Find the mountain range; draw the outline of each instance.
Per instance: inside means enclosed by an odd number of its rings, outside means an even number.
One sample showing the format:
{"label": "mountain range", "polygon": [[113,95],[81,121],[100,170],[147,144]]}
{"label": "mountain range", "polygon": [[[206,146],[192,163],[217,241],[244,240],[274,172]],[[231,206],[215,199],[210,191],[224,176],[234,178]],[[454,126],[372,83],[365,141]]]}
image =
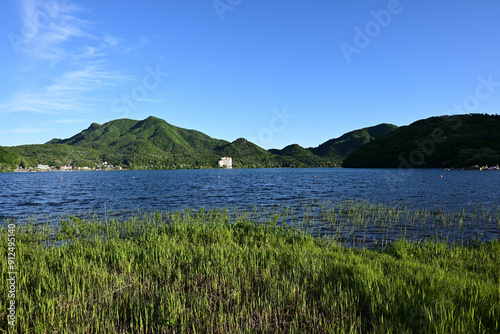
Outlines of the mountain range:
{"label": "mountain range", "polygon": [[276,149],[266,150],[243,138],[239,138],[232,142],[213,138],[203,133],[174,126],[159,118],[151,116],[144,120],[119,119],[102,124],[93,123],[86,129],[68,139],[54,139],[45,144],[37,145],[22,145],[0,149],[0,163],[6,166],[18,164],[27,167],[33,167],[40,163],[52,166],[70,165],[77,166],[91,166],[105,162],[118,166],[140,169],[201,168],[213,168],[217,166],[217,161],[223,156],[232,157],[235,168],[287,167],[313,167],[340,166],[344,158],[350,153],[376,138],[397,128],[394,124],[383,124],[349,132],[338,138],[332,139],[314,148],[304,148],[295,143],[280,150]]}
{"label": "mountain range", "polygon": [[233,167],[240,168],[284,167],[332,167],[379,168],[435,168],[456,167],[460,168],[478,165],[496,165],[500,163],[500,116],[483,114],[466,114],[460,115],[433,117],[417,121],[409,125],[399,127],[389,124],[383,124],[352,131],[312,148],[304,148],[297,144],[288,145],[282,149],[266,150],[241,137],[231,142],[214,138],[195,130],[189,130],[174,126],[161,119],[151,116],[144,120],[118,119],[101,125],[94,123],[84,130],[68,139],[54,139],[43,145],[26,145],[11,147],[0,147],[0,170],[18,165],[32,167],[41,164],[58,167],[62,165],[85,166],[92,167],[106,162],[113,165],[136,169],[207,168],[215,168],[219,159],[226,156],[233,158]]}
{"label": "mountain range", "polygon": [[445,168],[449,167],[464,168],[487,165],[492,166],[500,164],[500,116],[483,114],[464,114],[449,116],[433,117],[417,121],[407,126],[403,126],[383,135],[361,147],[352,153],[343,160],[343,167],[372,168]]}

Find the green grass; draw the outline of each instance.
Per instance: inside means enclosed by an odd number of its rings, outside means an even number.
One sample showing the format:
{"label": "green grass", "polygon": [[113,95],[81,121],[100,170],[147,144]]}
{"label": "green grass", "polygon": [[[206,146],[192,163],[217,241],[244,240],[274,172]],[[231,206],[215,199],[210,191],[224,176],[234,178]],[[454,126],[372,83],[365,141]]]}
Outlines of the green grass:
{"label": "green grass", "polygon": [[[375,249],[346,247],[334,239],[314,237],[310,234],[318,220],[329,221],[332,227],[365,218],[364,222],[357,222],[359,228],[379,217],[382,228],[393,229],[387,221],[393,215],[411,214],[374,205],[351,202],[327,206],[319,205],[299,217],[291,208],[256,210],[250,212],[201,209],[197,211],[135,213],[114,218],[93,216],[67,217],[55,226],[48,222],[38,225],[36,219],[16,223],[17,304],[16,327],[7,326],[7,285],[4,279],[0,287],[0,330],[26,333],[284,333],[500,333],[500,242],[495,240],[470,246],[432,241],[413,242],[400,240]],[[0,240],[2,253],[7,254],[7,231],[2,229]],[[2,278],[10,271],[4,254],[2,260]],[[415,222],[426,215],[414,210]],[[445,217],[460,219],[460,212]],[[292,222],[295,226],[279,225],[283,222]],[[447,223],[459,225],[456,220]]]}

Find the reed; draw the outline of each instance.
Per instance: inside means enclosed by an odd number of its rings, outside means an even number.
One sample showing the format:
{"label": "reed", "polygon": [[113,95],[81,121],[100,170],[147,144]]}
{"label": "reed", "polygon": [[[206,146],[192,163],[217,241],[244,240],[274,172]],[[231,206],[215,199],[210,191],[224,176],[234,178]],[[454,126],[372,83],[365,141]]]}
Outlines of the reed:
{"label": "reed", "polygon": [[[117,215],[106,212],[106,218],[95,214],[63,216],[41,222],[35,218],[3,222],[16,224],[16,257],[18,265],[16,327],[8,326],[6,319],[6,284],[0,285],[0,328],[19,333],[250,333],[258,332],[369,333],[490,333],[500,332],[500,269],[499,214],[496,208],[476,208],[452,212],[409,209],[406,205],[390,206],[360,201],[342,202],[309,202],[296,207],[256,207],[250,210],[232,209],[205,209],[170,212],[135,212]],[[474,234],[474,226],[488,226],[491,230],[487,237]],[[3,255],[7,253],[6,230],[2,229],[0,243]],[[2,277],[6,277],[9,268],[2,258]]]}

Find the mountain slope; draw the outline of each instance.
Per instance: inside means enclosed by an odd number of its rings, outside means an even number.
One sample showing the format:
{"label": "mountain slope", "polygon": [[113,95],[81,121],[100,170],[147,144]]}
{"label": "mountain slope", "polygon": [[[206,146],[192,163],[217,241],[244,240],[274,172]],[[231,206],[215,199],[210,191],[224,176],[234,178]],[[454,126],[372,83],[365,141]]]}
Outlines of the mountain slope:
{"label": "mountain slope", "polygon": [[38,164],[43,164],[58,167],[63,165],[84,166],[92,166],[96,163],[100,163],[107,160],[103,159],[104,152],[89,148],[79,147],[75,147],[63,144],[44,144],[40,145],[22,145],[9,148],[18,155],[23,166],[27,166],[34,167]]}
{"label": "mountain slope", "polygon": [[215,150],[219,156],[223,156],[232,157],[233,161],[233,166],[237,168],[251,168],[274,167],[278,164],[273,154],[258,146],[251,142],[250,142],[243,138],[240,138],[232,142],[218,147]]}
{"label": "mountain slope", "polygon": [[103,159],[117,165],[138,166],[144,166],[150,168],[165,168],[182,166],[189,167],[211,167],[218,159],[215,148],[228,143],[227,141],[215,139],[198,131],[185,129],[174,126],[161,119],[152,116],[140,121],[125,119],[115,120],[101,125],[94,123],[87,129],[68,139],[50,141],[51,144],[63,144],[102,151]]}
{"label": "mountain slope", "polygon": [[347,133],[338,138],[335,138],[327,141],[315,148],[304,148],[296,144],[290,145],[280,150],[274,149],[268,150],[273,154],[279,156],[278,160],[283,166],[290,167],[303,167],[307,166],[316,167],[325,167],[340,166],[343,160],[348,154],[369,142],[397,128],[395,125],[383,123],[375,126],[356,130]]}
{"label": "mountain slope", "polygon": [[466,167],[473,165],[495,165],[500,163],[500,116],[471,114],[449,117],[433,117],[398,128],[390,124],[382,124],[349,132],[337,138],[329,140],[315,148],[304,148],[297,144],[289,145],[280,150],[276,149],[266,150],[242,138],[230,142],[213,138],[198,131],[179,128],[153,116],[141,121],[126,119],[111,121],[102,125],[94,123],[84,130],[69,139],[54,139],[44,145],[26,145],[0,149],[0,158],[4,166],[10,165],[36,166],[36,164],[86,166],[92,167],[105,161],[110,164],[132,168],[162,169],[175,168],[214,168],[222,155],[232,157],[234,168],[286,167],[320,167],[339,166],[343,163],[344,167]]}
{"label": "mountain slope", "polygon": [[54,139],[43,145],[27,145],[10,148],[12,151],[25,158],[30,166],[40,163],[57,166],[63,164],[78,166],[91,166],[105,162],[112,164],[134,168],[163,168],[215,167],[218,158],[220,158],[214,148],[228,144],[227,141],[215,139],[198,131],[185,129],[171,125],[165,121],[155,117],[149,117],[141,121],[121,119],[108,122],[102,125],[94,123],[84,130],[68,139]]}
{"label": "mountain slope", "polygon": [[378,125],[352,131],[345,134],[340,137],[329,140],[315,148],[310,148],[311,152],[322,157],[329,157],[342,159],[350,153],[367,143],[383,135],[392,131],[397,128],[397,126],[390,124],[383,123]]}
{"label": "mountain slope", "polygon": [[343,167],[372,168],[431,168],[454,167],[467,167],[475,165],[495,165],[500,163],[500,115],[467,114],[453,116],[433,117],[415,122],[407,126],[401,127],[374,140],[347,156],[343,163]]}
{"label": "mountain slope", "polygon": [[269,152],[276,155],[283,156],[294,156],[298,157],[303,156],[310,156],[314,155],[311,151],[297,144],[291,144],[280,150],[276,149],[270,149]]}
{"label": "mountain slope", "polygon": [[14,166],[19,164],[20,162],[19,155],[14,152],[10,150],[0,146],[0,165],[7,166]]}
{"label": "mountain slope", "polygon": [[269,152],[275,155],[277,160],[280,166],[285,167],[330,167],[338,165],[336,160],[322,158],[312,153],[310,149],[303,148],[303,147],[297,144],[291,144],[280,150],[274,149],[270,149]]}
{"label": "mountain slope", "polygon": [[93,123],[89,128],[74,136],[65,140],[54,140],[49,143],[56,144],[63,144],[100,149],[112,147],[119,150],[129,146],[136,142],[147,142],[152,145],[161,150],[173,154],[183,154],[208,153],[216,147],[227,143],[226,141],[214,139],[198,131],[185,129],[174,126],[161,119],[151,116],[144,120],[140,121],[136,121],[128,119],[121,119],[109,122],[103,125]]}
{"label": "mountain slope", "polygon": [[151,116],[144,120],[119,119],[102,124],[93,123],[86,129],[68,139],[54,139],[43,145],[27,145],[10,148],[12,152],[29,165],[43,164],[58,166],[63,164],[77,166],[91,166],[105,162],[110,164],[132,168],[164,169],[169,168],[207,168],[216,167],[217,160],[222,156],[229,156],[233,158],[233,166],[239,168],[284,167],[326,167],[339,166],[346,153],[362,145],[383,133],[392,130],[394,126],[383,124],[373,127],[353,131],[338,138],[330,140],[316,148],[307,149],[296,144],[290,145],[280,150],[266,150],[242,138],[229,142],[212,138],[198,131],[185,129],[174,126],[161,119]]}

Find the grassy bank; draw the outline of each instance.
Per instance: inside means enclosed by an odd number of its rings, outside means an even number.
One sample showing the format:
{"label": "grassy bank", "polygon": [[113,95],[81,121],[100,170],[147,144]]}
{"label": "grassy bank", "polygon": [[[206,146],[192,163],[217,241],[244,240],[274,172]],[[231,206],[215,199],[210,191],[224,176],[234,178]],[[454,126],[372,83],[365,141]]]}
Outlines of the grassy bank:
{"label": "grassy bank", "polygon": [[357,249],[341,246],[333,240],[315,238],[298,228],[276,226],[284,218],[278,214],[258,220],[254,214],[237,213],[220,210],[207,211],[201,210],[171,213],[137,213],[124,218],[67,218],[56,228],[50,224],[38,225],[32,220],[28,225],[9,221],[17,226],[15,233],[16,261],[16,327],[8,326],[7,317],[8,237],[6,229],[1,231],[2,269],[3,282],[0,288],[0,328],[22,333],[253,333],[257,332],[332,333],[496,333],[500,331],[500,241],[480,243],[469,247],[443,243],[398,241],[377,249]]}

